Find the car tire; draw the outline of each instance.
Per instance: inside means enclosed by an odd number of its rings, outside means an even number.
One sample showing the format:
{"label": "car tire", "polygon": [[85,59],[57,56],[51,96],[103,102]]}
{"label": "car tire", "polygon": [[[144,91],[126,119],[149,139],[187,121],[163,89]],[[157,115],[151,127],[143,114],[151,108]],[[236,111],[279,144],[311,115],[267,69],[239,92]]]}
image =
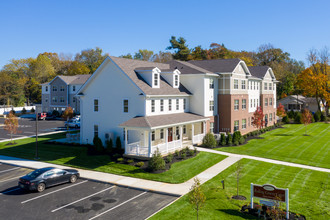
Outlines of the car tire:
{"label": "car tire", "polygon": [[39,192],[43,192],[45,189],[45,184],[43,183],[39,183],[37,186],[37,191]]}
{"label": "car tire", "polygon": [[71,175],[70,180],[69,179],[70,183],[75,183],[77,180],[77,176],[75,175]]}

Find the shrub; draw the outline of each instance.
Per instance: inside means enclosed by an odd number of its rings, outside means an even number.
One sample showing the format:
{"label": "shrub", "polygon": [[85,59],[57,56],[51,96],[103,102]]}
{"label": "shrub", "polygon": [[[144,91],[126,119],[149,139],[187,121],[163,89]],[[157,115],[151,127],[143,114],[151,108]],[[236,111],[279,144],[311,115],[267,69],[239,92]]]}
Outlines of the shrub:
{"label": "shrub", "polygon": [[227,139],[227,144],[228,146],[232,146],[232,138],[231,134],[228,134]]}
{"label": "shrub", "polygon": [[294,121],[295,123],[300,124],[302,123],[301,118],[302,120],[302,116],[300,112],[297,112],[295,116]]}
{"label": "shrub", "polygon": [[194,147],[194,154],[197,154],[197,149],[198,148]]}
{"label": "shrub", "polygon": [[115,158],[117,158],[122,157],[120,156],[122,155],[117,153],[112,156]]}
{"label": "shrub", "polygon": [[128,161],[127,159],[127,163],[129,163],[129,164],[134,162],[134,160],[133,159],[129,159]]}
{"label": "shrub", "polygon": [[141,162],[136,163],[136,166],[139,167],[140,167],[144,166],[144,162],[141,161]]}
{"label": "shrub", "polygon": [[177,149],[174,154],[175,156],[179,156],[179,151]]}
{"label": "shrub", "polygon": [[157,149],[150,160],[149,161],[148,168],[153,171],[164,169],[165,169],[165,162],[160,153],[159,149],[157,147]]}
{"label": "shrub", "polygon": [[23,107],[22,111],[21,112],[22,114],[26,114],[27,110]]}
{"label": "shrub", "polygon": [[110,154],[113,152],[114,152],[112,139],[110,137],[110,139],[106,141],[106,152]]}
{"label": "shrub", "polygon": [[321,115],[320,119],[322,122],[326,121],[326,117],[322,112]]}
{"label": "shrub", "polygon": [[239,141],[234,141],[234,145],[237,146],[239,145]]}
{"label": "shrub", "polygon": [[311,123],[315,123],[315,121],[314,117],[311,117]]}
{"label": "shrub", "polygon": [[35,111],[34,107],[33,109],[32,107],[31,112],[34,113]]}
{"label": "shrub", "polygon": [[240,144],[244,144],[245,142],[245,138],[243,137],[241,137],[239,141]]}
{"label": "shrub", "polygon": [[166,159],[167,163],[171,163],[173,159],[173,154],[169,154]]}
{"label": "shrub", "polygon": [[288,112],[287,116],[292,119],[294,118],[295,114],[293,110],[292,110]]}
{"label": "shrub", "polygon": [[190,156],[193,156],[195,153],[195,151],[191,149],[189,149],[189,152],[188,152]]}
{"label": "shrub", "polygon": [[315,122],[319,122],[321,119],[321,112],[319,111],[317,111],[314,115]]}
{"label": "shrub", "polygon": [[14,109],[13,109],[9,112],[12,113],[14,116],[15,114],[16,113]]}
{"label": "shrub", "polygon": [[241,135],[240,131],[235,131],[233,135],[233,141],[234,143],[239,141],[240,137],[241,137]]}
{"label": "shrub", "polygon": [[221,146],[225,146],[226,144],[226,137],[224,133],[222,133],[221,136],[220,140],[220,144]]}
{"label": "shrub", "polygon": [[95,136],[93,140],[93,144],[95,147],[97,152],[101,153],[105,150],[104,149],[101,139],[97,136]]}
{"label": "shrub", "polygon": [[119,158],[118,157],[117,162],[122,163],[124,160],[124,158]]}
{"label": "shrub", "polygon": [[117,136],[116,141],[116,150],[115,148],[116,153],[123,154],[124,153],[124,149],[122,149],[121,141],[119,136]]}
{"label": "shrub", "polygon": [[282,119],[282,122],[286,124],[289,124],[290,120],[289,122],[289,117],[288,116],[284,116]]}
{"label": "shrub", "polygon": [[[60,114],[57,110],[53,110],[52,115],[56,116],[57,117],[61,116],[60,115]],[[31,109],[31,111],[32,111],[32,110]]]}
{"label": "shrub", "polygon": [[203,141],[203,146],[207,148],[215,148],[217,144],[213,134],[209,133],[208,133],[204,136]]}
{"label": "shrub", "polygon": [[190,152],[190,150],[188,146],[184,148],[183,151],[184,152],[187,154],[191,153]]}
{"label": "shrub", "polygon": [[186,159],[187,156],[186,153],[182,153],[181,155],[182,159]]}

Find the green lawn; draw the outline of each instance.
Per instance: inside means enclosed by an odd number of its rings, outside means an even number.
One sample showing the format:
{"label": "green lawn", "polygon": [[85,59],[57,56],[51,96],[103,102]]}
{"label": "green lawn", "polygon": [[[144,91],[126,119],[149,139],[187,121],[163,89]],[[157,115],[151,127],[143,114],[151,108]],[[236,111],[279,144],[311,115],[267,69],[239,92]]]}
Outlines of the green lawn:
{"label": "green lawn", "polygon": [[[289,188],[290,210],[294,212],[303,214],[309,219],[327,220],[330,219],[330,174],[324,172],[312,171],[310,170],[272,164],[253,160],[242,159],[243,169],[243,174],[240,183],[240,194],[248,198],[246,201],[242,201],[232,200],[231,197],[236,194],[235,164],[230,167],[209,181],[201,186],[206,196],[206,201],[205,205],[200,212],[200,219],[249,219],[249,216],[244,215],[239,212],[242,205],[250,203],[250,182],[261,185],[268,183],[283,188]],[[196,219],[196,213],[189,202],[188,196],[186,195],[154,216],[150,219]],[[221,189],[221,179],[225,179],[225,190]]]}
{"label": "green lawn", "polygon": [[[94,170],[109,173],[146,179],[171,183],[181,183],[186,181],[208,168],[226,158],[226,156],[219,155],[210,153],[200,152],[196,157],[173,164],[170,170],[159,174],[154,174],[148,173],[136,167],[124,164],[118,164],[111,161],[108,155],[91,156],[87,156],[87,149],[84,147],[79,147],[44,144],[45,141],[57,138],[63,138],[65,134],[58,134],[56,135],[44,136],[37,138],[40,142],[39,147],[39,156],[41,161],[62,165],[70,166],[78,168]],[[7,143],[0,143],[0,155],[10,156],[28,159],[33,159],[35,156],[35,138],[25,138],[27,139],[17,140],[17,145],[11,146],[4,145]]]}
{"label": "green lawn", "polygon": [[265,133],[260,136],[265,139],[254,139],[249,141],[246,145],[236,147],[225,147],[217,149],[218,150],[228,152],[255,156],[291,162],[320,167],[330,168],[330,124],[320,123],[314,123],[307,126],[307,134],[310,136],[304,136],[305,132],[305,128],[304,125],[290,124],[284,125],[284,128],[279,128]]}

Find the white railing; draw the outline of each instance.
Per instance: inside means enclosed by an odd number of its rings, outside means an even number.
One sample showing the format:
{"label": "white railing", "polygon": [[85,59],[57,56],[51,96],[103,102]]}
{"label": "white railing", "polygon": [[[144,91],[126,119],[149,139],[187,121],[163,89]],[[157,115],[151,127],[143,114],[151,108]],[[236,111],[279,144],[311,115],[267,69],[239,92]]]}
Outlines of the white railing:
{"label": "white railing", "polygon": [[156,150],[158,148],[161,154],[166,154],[170,152],[172,152],[178,149],[182,148],[182,141],[180,140],[176,140],[171,142],[159,144],[154,146],[152,146],[152,149],[151,154],[155,154],[154,153]]}
{"label": "white railing", "polygon": [[148,148],[143,146],[140,146],[140,142],[137,142],[128,144],[127,143],[126,154],[140,156],[148,156]]}
{"label": "white railing", "polygon": [[193,144],[199,144],[201,141],[202,143],[203,137],[206,135],[204,134],[196,134],[198,135],[194,135],[192,140]]}

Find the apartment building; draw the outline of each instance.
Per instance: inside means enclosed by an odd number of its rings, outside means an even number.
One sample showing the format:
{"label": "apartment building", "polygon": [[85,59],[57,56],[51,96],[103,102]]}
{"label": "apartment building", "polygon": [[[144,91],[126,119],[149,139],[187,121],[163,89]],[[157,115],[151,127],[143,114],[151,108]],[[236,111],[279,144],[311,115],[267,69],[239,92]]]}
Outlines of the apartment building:
{"label": "apartment building", "polygon": [[79,113],[80,111],[80,102],[79,98],[75,96],[77,92],[80,88],[87,80],[91,75],[84,75],[66,76],[60,75],[55,77],[51,82],[42,84],[42,112],[51,112],[54,110],[61,112],[65,110],[69,106],[73,108],[74,112]]}

